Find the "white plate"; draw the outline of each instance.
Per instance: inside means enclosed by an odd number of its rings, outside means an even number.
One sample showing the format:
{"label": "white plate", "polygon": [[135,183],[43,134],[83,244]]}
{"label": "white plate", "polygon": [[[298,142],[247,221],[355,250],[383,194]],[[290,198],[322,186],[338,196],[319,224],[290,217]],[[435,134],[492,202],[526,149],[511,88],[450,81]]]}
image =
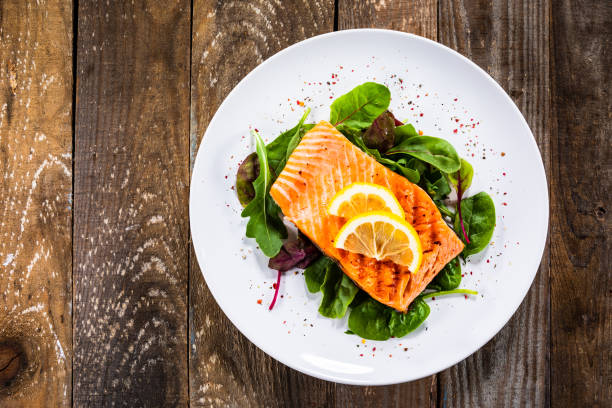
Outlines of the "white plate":
{"label": "white plate", "polygon": [[[197,258],[208,286],[219,305],[236,327],[252,342],[275,359],[301,372],[330,381],[366,385],[389,384],[414,380],[441,371],[474,353],[501,329],[519,306],[534,279],[544,248],[548,222],[548,196],[546,179],[538,148],[523,116],[503,90],[489,75],[463,56],[439,44],[417,36],[393,31],[364,29],[336,32],[312,38],[285,49],[258,66],[240,82],[221,105],[205,133],[194,166],[190,197],[191,230]],[[429,301],[432,313],[421,327],[405,337],[384,342],[367,341],[364,345],[357,336],[344,334],[347,319],[331,320],[317,314],[321,294],[308,294],[302,274],[285,273],[281,285],[281,297],[271,312],[267,307],[272,297],[276,272],[267,268],[267,259],[245,235],[246,220],[240,217],[241,207],[232,188],[238,163],[255,148],[248,129],[256,127],[268,142],[297,123],[304,109],[296,101],[304,102],[313,109],[309,121],[328,119],[331,100],[365,81],[378,81],[390,87],[392,96],[391,109],[400,120],[407,120],[429,135],[446,138],[474,165],[475,180],[467,195],[485,190],[493,197],[497,212],[497,225],[491,245],[481,254],[472,257],[463,268],[465,275],[460,287],[476,289],[481,294],[475,297],[449,296]]]}

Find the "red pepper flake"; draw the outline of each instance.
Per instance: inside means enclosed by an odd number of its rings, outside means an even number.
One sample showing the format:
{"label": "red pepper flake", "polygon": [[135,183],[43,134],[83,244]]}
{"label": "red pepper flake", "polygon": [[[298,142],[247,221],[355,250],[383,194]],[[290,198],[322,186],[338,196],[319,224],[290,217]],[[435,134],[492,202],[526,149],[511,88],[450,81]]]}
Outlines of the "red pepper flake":
{"label": "red pepper flake", "polygon": [[403,79],[400,78],[399,80],[400,84],[403,84]]}
{"label": "red pepper flake", "polygon": [[422,113],[421,112],[419,116],[422,117],[423,117],[424,114]]}
{"label": "red pepper flake", "polygon": [[470,275],[473,275],[473,273],[474,272],[470,271]]}
{"label": "red pepper flake", "polygon": [[343,66],[338,67],[341,69],[343,69]]}
{"label": "red pepper flake", "polygon": [[457,101],[458,99],[459,98],[454,98],[454,101]]}
{"label": "red pepper flake", "polygon": [[473,157],[476,155],[473,153],[470,155]]}
{"label": "red pepper flake", "polygon": [[502,175],[505,176],[506,176],[506,172],[503,172]]}
{"label": "red pepper flake", "polygon": [[485,261],[488,263],[490,263],[490,260],[488,259]]}
{"label": "red pepper flake", "polygon": [[428,93],[426,93],[425,96],[428,96]]}
{"label": "red pepper flake", "polygon": [[228,179],[228,175],[225,175],[225,179]]}
{"label": "red pepper flake", "polygon": [[363,357],[363,354],[360,354],[360,357]]}
{"label": "red pepper flake", "polygon": [[503,157],[507,154],[505,152],[501,152],[501,156]]}
{"label": "red pepper flake", "polygon": [[256,127],[254,130],[259,133],[259,131]]}
{"label": "red pepper flake", "polygon": [[467,294],[464,295],[465,299],[469,299],[468,298]]}
{"label": "red pepper flake", "polygon": [[460,124],[460,128],[463,128],[465,126],[462,124]]}
{"label": "red pepper flake", "polygon": [[471,118],[470,117],[470,121],[473,121],[475,119]]}
{"label": "red pepper flake", "polygon": [[302,107],[304,106],[304,102],[300,101],[301,100],[297,100],[296,103],[298,106],[302,106]]}
{"label": "red pepper flake", "polygon": [[475,124],[472,124],[472,128],[475,128]]}
{"label": "red pepper flake", "polygon": [[454,133],[456,134],[458,131],[458,129],[454,129],[453,132]]}
{"label": "red pepper flake", "polygon": [[332,85],[335,85],[337,83],[334,81],[333,80]]}
{"label": "red pepper flake", "polygon": [[273,283],[273,289],[276,289],[277,288],[277,284],[275,283]]}
{"label": "red pepper flake", "polygon": [[392,354],[389,354],[389,358],[392,358]]}
{"label": "red pepper flake", "polygon": [[415,96],[418,98],[420,98],[420,95]]}
{"label": "red pepper flake", "polygon": [[508,205],[507,202],[503,202],[502,205],[507,206]]}
{"label": "red pepper flake", "polygon": [[408,351],[408,348],[407,347],[405,348],[404,349],[405,352]]}
{"label": "red pepper flake", "polygon": [[421,137],[423,134],[424,134],[422,130],[419,130],[418,133]]}
{"label": "red pepper flake", "polygon": [[503,195],[507,195],[507,192],[504,192]]}
{"label": "red pepper flake", "polygon": [[286,324],[286,320],[282,322],[284,323],[282,324]]}
{"label": "red pepper flake", "polygon": [[257,301],[258,302],[256,303],[261,305],[262,303],[262,299],[258,299]]}
{"label": "red pepper flake", "polygon": [[333,99],[333,96],[330,96],[329,99]]}
{"label": "red pepper flake", "polygon": [[372,350],[374,353],[376,351],[376,347],[373,347]]}
{"label": "red pepper flake", "polygon": [[457,118],[456,117],[455,122],[459,122],[459,119]]}
{"label": "red pepper flake", "polygon": [[351,72],[354,72],[354,69],[351,69]]}

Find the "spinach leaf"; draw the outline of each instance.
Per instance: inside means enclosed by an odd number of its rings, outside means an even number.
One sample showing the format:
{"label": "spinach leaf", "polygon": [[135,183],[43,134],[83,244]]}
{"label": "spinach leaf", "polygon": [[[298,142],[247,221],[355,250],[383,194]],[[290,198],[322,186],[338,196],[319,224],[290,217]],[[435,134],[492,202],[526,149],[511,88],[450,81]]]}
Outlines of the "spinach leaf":
{"label": "spinach leaf", "polygon": [[320,257],[321,254],[317,247],[303,234],[299,231],[297,238],[291,241],[287,241],[283,244],[279,253],[274,257],[269,259],[268,266],[270,269],[274,269],[283,272],[287,271],[295,267],[301,268],[305,268],[315,260]]}
{"label": "spinach leaf", "polygon": [[419,136],[418,132],[416,130],[413,125],[409,124],[398,126],[394,129],[395,137],[395,145],[399,145],[407,139],[412,137]]}
{"label": "spinach leaf", "polygon": [[363,136],[363,141],[368,148],[375,149],[383,153],[395,145],[395,135],[394,131],[395,127],[395,118],[389,111],[385,111],[373,121],[372,125],[366,130]]}
{"label": "spinach leaf", "polygon": [[392,336],[398,337],[402,337],[414,330],[424,322],[430,313],[430,308],[422,299],[418,298],[414,300],[406,313],[402,313],[382,304],[371,298],[368,299],[359,304],[351,310],[349,317],[348,324],[349,330],[363,338],[373,340],[386,340]]}
{"label": "spinach leaf", "polygon": [[376,340],[387,340],[391,335],[391,331],[389,327],[389,322],[391,315],[391,308],[380,303],[371,298],[369,298],[351,310],[348,321],[349,330],[365,339]]}
{"label": "spinach leaf", "polygon": [[392,311],[391,317],[389,323],[390,334],[395,337],[400,338],[413,331],[421,325],[426,320],[430,313],[430,309],[427,303],[418,296],[412,303],[406,313],[400,313],[396,311]]}
{"label": "spinach leaf", "polygon": [[367,82],[356,87],[346,94],[342,95],[333,102],[330,108],[330,122],[335,126],[343,125],[360,130],[367,128],[372,124],[373,120],[387,110],[390,102],[390,91],[386,86],[372,82]]}
{"label": "spinach leaf", "polygon": [[314,127],[314,124],[304,124],[300,123],[294,127],[282,133],[267,146],[269,164],[274,173],[273,177],[278,176],[285,166],[286,162],[289,145],[294,138],[298,135],[298,144],[304,134]]}
{"label": "spinach leaf", "polygon": [[323,294],[323,297],[319,309],[319,313],[324,316],[330,318],[340,318],[344,316],[349,305],[353,300],[359,289],[348,276],[347,277],[334,261],[327,265],[324,281],[320,288]]}
{"label": "spinach leaf", "polygon": [[325,256],[321,256],[320,258],[306,268],[304,272],[304,276],[305,280],[308,290],[312,293],[316,293],[320,291],[323,284],[325,280],[326,272],[329,265],[333,263],[333,262],[329,257]]}
{"label": "spinach leaf", "polygon": [[428,194],[434,201],[439,201],[447,198],[451,191],[448,181],[444,173],[432,166],[426,166],[430,167],[422,174],[420,183],[419,184]]}
{"label": "spinach leaf", "polygon": [[395,155],[402,154],[412,156],[430,164],[439,169],[445,173],[451,173],[460,169],[460,160],[458,155],[453,146],[446,140],[429,136],[415,136],[407,139],[387,152],[388,155]]}
{"label": "spinach leaf", "polygon": [[243,162],[240,165],[237,172],[235,186],[239,201],[245,207],[255,196],[255,190],[253,186],[253,183],[259,175],[259,163],[257,155],[254,151],[245,158]]}
{"label": "spinach leaf", "polygon": [[263,141],[257,132],[251,131],[256,141],[256,149],[260,170],[259,175],[253,184],[255,196],[244,209],[241,214],[242,217],[250,217],[247,225],[246,236],[255,239],[264,254],[269,257],[273,257],[278,254],[282,245],[282,239],[287,238],[287,231],[279,215],[280,209],[268,193],[272,183],[272,175],[270,171],[266,148]]}
{"label": "spinach leaf", "polygon": [[[469,241],[464,241],[466,245],[463,251],[463,255],[467,256],[478,253],[486,247],[492,237],[496,222],[494,202],[486,192],[481,192],[471,197],[466,198],[461,201],[460,205],[465,231]],[[454,222],[455,231],[460,231],[460,219],[457,211]]]}
{"label": "spinach leaf", "polygon": [[460,181],[462,192],[465,192],[471,185],[474,174],[474,171],[472,166],[469,162],[462,158],[461,157],[460,162],[461,162],[460,169],[456,172],[448,174],[448,178],[455,188],[457,188]]}
{"label": "spinach leaf", "polygon": [[431,283],[427,287],[428,289],[441,290],[449,290],[456,289],[460,285],[461,279],[461,267],[458,256],[449,262],[435,277]]}

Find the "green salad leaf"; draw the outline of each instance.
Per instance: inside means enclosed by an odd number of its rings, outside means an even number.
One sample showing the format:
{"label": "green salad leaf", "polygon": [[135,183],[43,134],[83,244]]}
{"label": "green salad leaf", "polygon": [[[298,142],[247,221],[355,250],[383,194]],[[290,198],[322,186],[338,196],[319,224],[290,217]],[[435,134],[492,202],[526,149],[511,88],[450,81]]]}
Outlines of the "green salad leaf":
{"label": "green salad leaf", "polygon": [[353,282],[339,267],[334,261],[326,269],[325,279],[321,287],[321,291],[323,295],[319,309],[319,313],[324,316],[330,318],[342,318],[345,314],[349,306],[355,297],[359,289]]}
{"label": "green salad leaf", "polygon": [[430,308],[422,299],[418,298],[413,301],[406,313],[399,312],[369,297],[352,309],[349,316],[348,325],[350,331],[355,334],[363,338],[373,340],[388,340],[391,336],[398,337],[402,337],[419,327],[426,319],[430,312]]}
{"label": "green salad leaf", "polygon": [[461,182],[461,188],[463,193],[471,186],[474,173],[473,167],[469,162],[462,158],[460,160],[461,164],[459,170],[453,173],[448,174],[448,177],[453,186],[456,188],[458,187],[459,179]]}
{"label": "green salad leaf", "polygon": [[339,97],[331,104],[330,111],[330,122],[335,126],[343,125],[352,128],[360,130],[368,128],[377,117],[387,110],[390,103],[390,90],[384,85],[372,82],[367,82],[356,87],[346,94]]}
{"label": "green salad leaf", "polygon": [[329,265],[333,263],[333,261],[329,257],[325,256],[321,256],[320,258],[310,265],[304,270],[304,276],[305,280],[308,290],[312,293],[316,293],[320,291],[323,284],[325,280],[326,272]]}
{"label": "green salad leaf", "polygon": [[306,118],[303,116],[301,121],[294,127],[282,133],[273,141],[267,146],[269,164],[274,173],[274,179],[282,171],[286,163],[287,157],[292,153],[288,153],[292,140],[297,139],[297,143],[291,149],[292,152],[306,132],[307,132],[315,126],[314,124],[304,124],[303,121]]}
{"label": "green salad leaf", "polygon": [[239,166],[236,177],[236,190],[240,203],[245,207],[255,196],[255,190],[253,186],[253,183],[259,175],[259,163],[257,155],[255,152],[249,154]]}
{"label": "green salad leaf", "polygon": [[436,167],[445,173],[449,173],[456,172],[460,167],[460,160],[458,155],[453,146],[446,140],[429,136],[414,136],[404,140],[402,143],[394,147],[387,152],[388,155],[408,155],[419,159]]}
{"label": "green salad leaf", "polygon": [[419,184],[428,194],[434,201],[439,201],[447,198],[451,191],[446,175],[439,170],[432,166],[428,166],[428,169],[421,173],[421,179]]}
{"label": "green salad leaf", "polygon": [[395,119],[391,112],[385,111],[374,120],[371,126],[367,129],[363,135],[363,140],[366,146],[370,148],[375,149],[383,153],[395,145]]}
{"label": "green salad leaf", "polygon": [[400,126],[395,127],[394,131],[395,137],[395,145],[398,145],[402,143],[407,139],[413,137],[420,136],[412,124],[405,124]]}
{"label": "green salad leaf", "polygon": [[[463,251],[464,256],[475,254],[483,250],[487,245],[492,237],[496,221],[494,202],[486,192],[481,192],[473,196],[465,198],[461,201],[461,209],[465,231],[469,239],[469,243],[464,241],[466,245]],[[457,212],[454,222],[455,231],[461,231],[460,220]]]}
{"label": "green salad leaf", "polygon": [[458,256],[449,262],[435,277],[431,283],[427,287],[428,289],[441,290],[451,290],[455,289],[460,285],[462,276],[461,275],[461,267]]}
{"label": "green salad leaf", "polygon": [[269,257],[277,255],[283,243],[282,240],[287,238],[287,231],[285,226],[279,215],[280,209],[270,196],[269,192],[272,182],[272,175],[270,171],[266,147],[262,139],[256,131],[251,131],[255,139],[257,155],[259,162],[259,175],[253,183],[255,196],[244,209],[241,213],[242,217],[250,217],[247,225],[246,236],[255,239],[264,254]]}

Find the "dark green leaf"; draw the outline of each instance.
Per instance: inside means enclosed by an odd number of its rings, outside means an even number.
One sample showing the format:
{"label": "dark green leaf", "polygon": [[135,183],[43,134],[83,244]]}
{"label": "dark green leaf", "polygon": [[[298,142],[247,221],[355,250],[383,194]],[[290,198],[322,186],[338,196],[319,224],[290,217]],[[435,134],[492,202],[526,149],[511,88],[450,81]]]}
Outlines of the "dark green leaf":
{"label": "dark green leaf", "polygon": [[302,125],[303,127],[305,121],[311,110],[310,108],[307,108],[300,120],[297,126],[297,129],[292,137],[289,142],[287,148],[285,158],[285,164],[289,157],[293,151],[297,146],[301,140],[303,133],[301,133]]}
{"label": "dark green leaf", "polygon": [[305,280],[308,290],[312,293],[316,293],[320,291],[325,279],[327,267],[334,262],[331,259],[325,256],[321,256],[320,258],[306,268],[304,272],[304,276]]}
{"label": "dark green leaf", "polygon": [[371,149],[375,149],[383,153],[395,145],[395,135],[394,131],[395,127],[395,118],[389,111],[385,111],[373,121],[372,125],[367,129],[363,136],[363,140],[366,146]]}
{"label": "dark green leaf", "polygon": [[456,189],[458,185],[458,180],[461,180],[461,186],[462,192],[465,192],[471,185],[474,173],[472,165],[464,159],[462,158],[460,160],[461,166],[458,172],[448,174],[448,178]]}
{"label": "dark green leaf", "polygon": [[422,174],[419,185],[424,189],[433,200],[444,200],[451,192],[450,186],[446,177],[441,171],[429,165],[430,168]]}
{"label": "dark green leaf", "polygon": [[460,160],[458,155],[453,146],[446,140],[429,136],[415,136],[405,140],[399,145],[393,148],[386,153],[389,155],[410,155],[430,164],[439,169],[445,173],[451,173],[460,169]]}
{"label": "dark green leaf", "polygon": [[416,130],[412,124],[406,124],[401,126],[397,126],[394,130],[395,136],[395,145],[399,145],[407,139],[412,137],[419,136],[418,132]]}
{"label": "dark green leaf", "polygon": [[367,82],[356,87],[348,93],[341,96],[334,101],[330,108],[330,122],[335,126],[342,125],[361,130],[370,126],[375,118],[384,112],[388,108],[390,101],[390,91],[386,86],[372,82]]}
{"label": "dark green leaf", "polygon": [[460,285],[461,279],[461,267],[458,256],[449,262],[435,277],[431,283],[427,287],[428,289],[443,290],[449,290],[456,289]]}
{"label": "dark green leaf", "polygon": [[239,201],[245,207],[255,196],[255,190],[253,186],[253,183],[257,178],[259,174],[259,163],[257,155],[254,151],[243,160],[239,167],[236,176],[236,182],[235,186]]}
{"label": "dark green leaf", "polygon": [[255,239],[264,254],[269,257],[273,257],[278,254],[282,245],[282,240],[287,237],[287,231],[279,215],[280,211],[279,207],[269,195],[269,190],[272,183],[272,177],[269,166],[266,148],[263,141],[257,132],[251,131],[256,141],[256,148],[260,170],[259,175],[253,184],[255,195],[253,199],[242,212],[242,217],[250,217],[247,225],[246,236]]}
{"label": "dark green leaf", "polygon": [[422,299],[417,297],[412,303],[406,313],[400,313],[396,311],[392,311],[391,317],[389,323],[390,335],[400,338],[413,331],[421,325],[426,320],[430,313],[430,309],[427,303]]}
{"label": "dark green leaf", "polygon": [[[464,227],[470,242],[467,243],[463,251],[464,256],[475,254],[483,250],[487,245],[492,237],[496,222],[494,202],[486,192],[481,192],[471,197],[465,198],[461,201],[461,209]],[[454,222],[455,231],[461,231],[459,216],[456,214]]]}
{"label": "dark green leaf", "polygon": [[319,309],[319,313],[324,316],[330,318],[340,318],[344,316],[349,305],[353,300],[359,289],[352,281],[349,277],[347,277],[334,261],[326,267],[326,274],[321,289],[323,296]]}
{"label": "dark green leaf", "polygon": [[349,316],[348,326],[351,331],[363,338],[373,340],[387,340],[391,335],[391,331],[389,327],[389,321],[391,317],[392,309],[370,298],[352,309]]}
{"label": "dark green leaf", "polygon": [[301,126],[299,124],[294,127],[284,132],[280,135],[267,146],[268,158],[269,164],[274,173],[273,177],[278,176],[285,166],[288,148],[291,141],[299,130],[299,141],[303,136],[303,135],[315,126],[314,124],[304,124]]}

